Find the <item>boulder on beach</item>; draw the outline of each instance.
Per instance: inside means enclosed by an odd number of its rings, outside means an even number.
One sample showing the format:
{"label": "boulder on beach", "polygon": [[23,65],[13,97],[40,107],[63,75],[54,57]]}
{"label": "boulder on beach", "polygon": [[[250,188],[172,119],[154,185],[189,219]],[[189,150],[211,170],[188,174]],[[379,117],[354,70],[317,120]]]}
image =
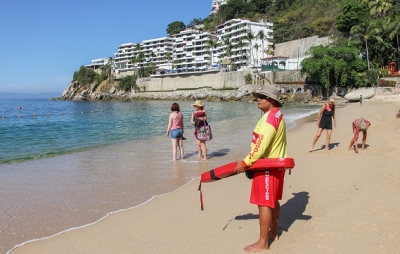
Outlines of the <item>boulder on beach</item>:
{"label": "boulder on beach", "polygon": [[372,98],[375,94],[375,90],[374,88],[370,88],[368,89],[359,89],[346,94],[344,97],[347,101],[354,102],[356,102],[360,100],[360,96],[361,94],[363,99],[368,99]]}

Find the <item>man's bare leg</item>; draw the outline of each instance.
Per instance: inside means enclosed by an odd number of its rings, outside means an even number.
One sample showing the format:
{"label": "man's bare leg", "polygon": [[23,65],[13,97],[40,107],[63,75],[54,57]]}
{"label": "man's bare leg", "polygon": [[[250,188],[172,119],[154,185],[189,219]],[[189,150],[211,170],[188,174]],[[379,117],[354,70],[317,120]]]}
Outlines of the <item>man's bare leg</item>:
{"label": "man's bare leg", "polygon": [[271,227],[269,233],[269,238],[273,240],[279,240],[278,230],[278,226],[280,214],[280,204],[277,200],[274,209],[272,209],[272,216]]}
{"label": "man's bare leg", "polygon": [[260,236],[259,240],[255,243],[244,247],[245,252],[259,252],[264,251],[269,249],[268,242],[269,229],[271,225],[272,221],[272,215],[273,217],[272,209],[269,207],[263,206],[259,206],[259,220],[260,232]]}

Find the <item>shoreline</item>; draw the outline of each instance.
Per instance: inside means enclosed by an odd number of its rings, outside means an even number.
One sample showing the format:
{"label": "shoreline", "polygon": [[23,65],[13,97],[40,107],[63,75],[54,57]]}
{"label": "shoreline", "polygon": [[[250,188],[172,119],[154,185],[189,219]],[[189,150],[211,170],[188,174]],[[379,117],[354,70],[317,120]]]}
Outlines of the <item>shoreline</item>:
{"label": "shoreline", "polygon": [[[249,182],[246,178],[237,176],[215,183],[205,184],[203,188],[205,210],[199,214],[198,193],[193,193],[193,189],[197,189],[195,179],[170,193],[129,211],[113,214],[93,225],[54,236],[48,239],[29,243],[15,249],[13,253],[27,253],[23,250],[33,253],[42,253],[52,249],[64,250],[66,252],[75,248],[94,252],[112,248],[123,252],[133,248],[138,251],[149,251],[147,243],[150,239],[160,239],[162,247],[152,246],[154,253],[171,253],[178,246],[182,251],[191,249],[195,253],[215,253],[224,250],[237,254],[241,249],[238,244],[248,244],[255,240],[258,232],[256,216],[248,211],[256,212],[255,206],[248,204]],[[389,164],[397,162],[394,158],[387,158],[387,151],[381,152],[374,147],[381,148],[382,138],[379,134],[380,127],[393,127],[395,115],[398,109],[396,103],[366,102],[362,106],[351,104],[338,110],[338,127],[333,130],[331,143],[337,143],[330,152],[317,150],[312,153],[308,153],[308,146],[315,134],[316,128],[312,124],[315,114],[296,121],[296,127],[288,131],[289,155],[296,159],[296,167],[292,172],[292,176],[287,175],[284,191],[283,207],[289,207],[295,196],[299,202],[317,197],[312,203],[306,202],[303,211],[296,209],[300,214],[295,215],[296,220],[292,222],[292,215],[286,211],[282,215],[281,240],[272,244],[271,249],[273,253],[287,250],[294,247],[296,241],[294,237],[304,229],[311,226],[313,230],[300,238],[305,241],[308,235],[312,237],[322,215],[317,200],[327,205],[333,201],[322,200],[319,191],[332,196],[325,188],[321,191],[322,186],[329,186],[333,184],[322,174],[315,176],[309,174],[318,168],[318,164],[325,160],[332,161],[333,165],[327,164],[324,169],[329,169],[333,166],[337,171],[346,172],[346,167],[337,170],[338,165],[354,165],[350,167],[359,174],[363,170],[370,171],[374,169],[375,161],[371,161],[369,157],[375,157],[372,152],[379,152],[379,156],[386,158]],[[367,142],[374,145],[357,155],[347,149],[348,142],[352,136],[349,121],[354,114],[363,109],[371,109],[374,104],[375,112],[366,111],[364,116],[372,122]],[[386,120],[380,114],[377,120],[376,110],[386,110],[395,108],[396,112],[386,112],[385,116],[393,115],[385,125],[380,125],[378,121]],[[306,243],[300,243],[301,249],[310,251],[311,246],[316,246],[312,239],[307,239]],[[311,186],[303,181],[298,171],[316,181],[311,182],[317,186]],[[340,246],[333,247],[328,241],[322,244],[340,252]],[[400,150],[393,144],[400,138],[394,136],[398,139],[392,140],[392,145],[395,150],[390,152],[391,155]],[[305,213],[310,213],[308,220],[304,221],[297,221]],[[343,188],[338,190],[345,193],[339,194],[352,197],[347,189]],[[166,215],[167,221],[176,227],[169,228],[163,219]],[[324,143],[324,131],[316,146]],[[138,227],[140,232],[130,230],[128,225]],[[221,240],[226,244],[219,246],[211,243]],[[365,161],[354,161],[355,156],[363,157]],[[331,178],[337,178],[331,173],[336,171],[326,171]],[[70,241],[74,241],[73,247],[64,245]],[[179,238],[187,240],[188,244],[182,244]],[[298,192],[294,197],[289,196],[292,191]],[[241,236],[244,232],[247,237],[245,242]],[[328,217],[336,223],[343,224],[333,218]],[[350,175],[350,179],[357,180],[356,176]],[[193,228],[200,229],[197,233],[193,233]],[[231,195],[232,199],[225,199],[226,195]],[[201,245],[206,249],[200,249],[195,245]],[[238,188],[245,191],[237,193]],[[113,239],[116,243],[112,243],[108,238]],[[337,212],[344,212],[336,209],[331,209]],[[226,229],[220,231],[224,224]],[[155,218],[152,222],[148,217]],[[298,144],[304,144],[301,149]],[[242,151],[247,151],[247,145]],[[325,215],[331,213],[325,210]],[[230,224],[236,225],[241,227],[234,227]],[[366,180],[365,175],[361,180]],[[341,137],[335,137],[336,133]],[[317,220],[311,219],[317,216]],[[110,235],[108,231],[115,233]],[[320,234],[317,238],[322,239]],[[363,156],[364,151],[367,157]],[[340,236],[338,240],[343,240]]]}
{"label": "shoreline", "polygon": [[[132,143],[135,141],[127,141],[122,143],[109,145],[99,148],[86,150],[54,157],[31,161],[31,160],[19,163],[7,164],[0,165],[4,171],[20,171],[20,168],[27,168],[20,173],[19,177],[25,177],[30,175],[32,170],[35,172],[34,180],[37,184],[22,180],[17,180],[18,177],[10,177],[10,174],[6,174],[4,179],[10,182],[18,181],[33,188],[34,192],[31,191],[26,197],[22,196],[23,190],[16,189],[17,197],[15,194],[4,200],[5,203],[12,202],[17,205],[23,199],[46,195],[58,195],[58,189],[65,185],[70,185],[71,174],[80,174],[79,169],[81,168],[80,161],[92,158],[88,160],[93,160],[91,168],[96,170],[104,166],[94,161],[103,160],[111,156],[113,160],[117,159],[111,154],[117,153],[122,159],[130,155],[126,151],[131,150],[132,145],[142,147],[147,142]],[[77,218],[78,223],[73,223],[72,218],[76,217],[75,212],[71,210],[71,215],[67,218],[61,214],[59,215],[61,219],[62,223],[49,221],[49,228],[45,225],[32,223],[36,220],[42,220],[41,215],[31,214],[32,217],[27,226],[23,220],[16,221],[4,219],[5,226],[11,223],[16,225],[12,230],[16,236],[20,234],[34,237],[22,239],[25,241],[14,241],[19,238],[18,236],[13,241],[10,236],[6,234],[11,233],[4,229],[2,234],[0,231],[0,238],[4,237],[2,245],[0,242],[0,252],[5,251],[4,246],[10,246],[10,240],[14,243],[10,248],[23,243],[32,241],[36,239],[42,239],[47,238],[51,235],[56,235],[61,232],[65,232],[75,228],[79,228],[85,225],[91,225],[95,221],[100,220],[117,211],[128,209],[139,206],[148,202],[156,197],[177,190],[170,187],[165,192],[157,193],[144,199],[138,199],[131,199],[121,196],[121,204],[126,204],[115,207],[117,209],[109,209],[107,205],[104,208],[97,206],[96,210],[102,213],[105,211],[104,215],[99,217],[94,213],[86,211],[95,209],[86,203],[73,205],[76,206],[83,206],[74,208],[81,210],[81,218]],[[189,149],[185,148],[188,156],[187,161],[178,166],[170,164],[163,154],[160,160],[168,163],[162,164],[158,167],[164,167],[172,171],[189,170],[183,184],[187,184],[187,180],[198,177],[200,173],[207,169],[215,167],[237,158],[240,149],[237,149],[238,145],[243,145],[243,141],[236,142],[231,149],[225,143],[223,146],[229,149],[221,149],[222,144],[215,140],[208,144],[213,158],[206,163],[200,162],[198,166],[199,170],[194,176],[191,172],[193,163],[194,148],[191,143],[189,134]],[[64,202],[58,198],[53,198],[42,202],[39,198],[35,203],[27,202],[20,207],[30,211],[31,207],[36,207],[37,213],[43,210],[46,214],[43,218],[52,217],[51,212],[62,213],[64,209],[69,209],[69,207],[65,207],[64,203],[76,202],[75,198],[67,198],[71,195],[80,195],[80,192],[75,190],[69,190],[65,193],[67,197]],[[226,134],[224,130],[225,126],[232,126],[231,131],[237,135],[238,131],[242,131],[242,126],[234,123],[250,121],[255,123],[260,116],[256,104],[252,103],[250,109],[249,115],[236,117],[234,120],[228,118],[218,123],[213,121],[213,131],[216,137],[222,137]],[[74,189],[85,191],[89,191],[85,196],[84,200],[90,200],[95,203],[102,203],[104,200],[97,200],[89,190],[80,186],[86,182],[98,181],[89,176],[83,176],[82,183],[75,185]],[[165,142],[163,134],[146,141],[157,143],[163,144],[157,148],[164,150],[169,150],[170,142]],[[248,140],[247,137],[252,127],[248,125],[248,130],[239,135],[244,137],[246,144]],[[4,191],[15,189],[15,185],[5,184],[2,189]],[[21,217],[19,209],[8,209],[8,213],[11,213]],[[116,188],[112,188],[115,196],[119,192],[125,193],[128,190]],[[62,165],[64,164],[71,165],[68,167],[57,167],[55,172],[51,165]],[[125,166],[117,165],[110,167],[123,168],[130,167],[129,160]],[[45,179],[50,178],[56,183],[49,185]],[[43,202],[50,203],[38,208],[38,204]],[[49,170],[54,171],[55,176],[48,176]],[[110,188],[100,183],[100,187],[93,186],[96,188]],[[38,190],[37,188],[48,190],[45,194]],[[224,155],[224,150],[232,150],[229,154]],[[27,229],[20,228],[17,224],[23,225]],[[93,158],[93,152],[100,155],[94,157]],[[42,181],[44,186],[36,187],[36,185],[40,185]],[[58,203],[58,205],[49,205],[53,203]],[[142,197],[147,194],[138,194]],[[105,202],[115,203],[111,200]],[[69,169],[71,167],[79,171]],[[124,175],[128,172],[120,172]],[[89,174],[98,175],[94,172]],[[179,184],[178,189],[183,185]],[[189,133],[194,130],[189,129]],[[48,229],[43,230],[44,226]],[[129,179],[129,173],[126,177]],[[36,231],[33,235],[32,231]],[[291,117],[298,115],[294,114]],[[109,165],[109,163],[103,165]]]}

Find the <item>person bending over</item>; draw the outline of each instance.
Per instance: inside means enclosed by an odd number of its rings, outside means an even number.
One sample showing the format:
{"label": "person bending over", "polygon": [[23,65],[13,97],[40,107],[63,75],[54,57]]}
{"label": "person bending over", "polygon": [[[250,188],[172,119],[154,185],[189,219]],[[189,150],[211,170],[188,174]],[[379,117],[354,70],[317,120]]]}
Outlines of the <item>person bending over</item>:
{"label": "person bending over", "polygon": [[363,118],[360,118],[353,121],[352,124],[353,135],[354,135],[350,143],[348,150],[351,150],[354,144],[354,146],[355,152],[358,153],[358,146],[357,141],[358,143],[359,132],[362,132],[363,134],[362,145],[362,150],[364,150],[367,137],[367,132],[368,128],[371,124],[369,121]]}

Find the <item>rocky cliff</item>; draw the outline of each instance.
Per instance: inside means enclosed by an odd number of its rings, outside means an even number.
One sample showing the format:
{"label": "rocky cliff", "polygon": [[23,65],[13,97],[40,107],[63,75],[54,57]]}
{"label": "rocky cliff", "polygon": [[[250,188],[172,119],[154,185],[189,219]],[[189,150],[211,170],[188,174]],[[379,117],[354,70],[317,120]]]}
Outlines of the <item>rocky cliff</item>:
{"label": "rocky cliff", "polygon": [[[130,91],[122,91],[117,88],[117,82],[113,82],[105,81],[99,85],[92,84],[90,87],[82,86],[76,82],[71,83],[58,100],[171,100],[182,101],[189,100],[191,101],[199,99],[207,101],[253,101],[254,99],[251,94],[257,87],[264,84],[269,85],[273,84],[275,80],[279,79],[279,85],[277,85],[281,90],[281,96],[280,100],[284,103],[302,103],[312,101],[317,101],[322,98],[319,86],[315,87],[309,85],[305,85],[304,79],[296,73],[295,74],[285,73],[287,75],[273,73],[269,74],[259,74],[258,72],[246,71],[239,71],[237,72],[190,73],[177,75],[159,76],[145,80],[140,80],[136,83],[140,89],[140,92]],[[245,76],[250,74],[252,78],[252,84],[245,84]],[[286,84],[284,80],[285,77],[290,79]],[[300,80],[297,82],[293,80],[293,76]]]}

